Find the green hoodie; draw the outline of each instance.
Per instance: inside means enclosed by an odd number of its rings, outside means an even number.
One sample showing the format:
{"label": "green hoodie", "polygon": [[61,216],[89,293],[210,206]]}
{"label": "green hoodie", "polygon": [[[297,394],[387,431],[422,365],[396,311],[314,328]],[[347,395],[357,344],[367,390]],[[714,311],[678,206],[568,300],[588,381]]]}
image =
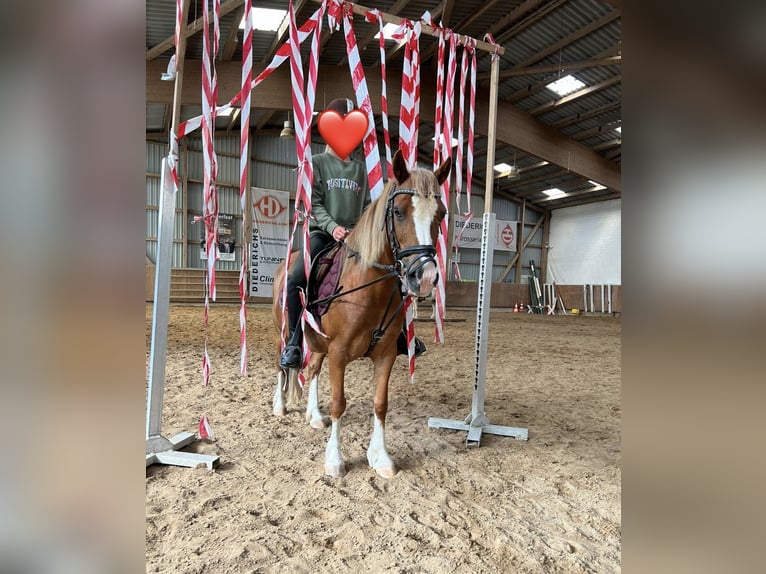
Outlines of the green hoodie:
{"label": "green hoodie", "polygon": [[321,230],[331,235],[337,225],[352,229],[371,200],[368,185],[365,164],[358,160],[352,159],[342,160],[330,153],[322,153],[313,156],[314,177],[312,191],[312,219],[310,223],[310,231]]}

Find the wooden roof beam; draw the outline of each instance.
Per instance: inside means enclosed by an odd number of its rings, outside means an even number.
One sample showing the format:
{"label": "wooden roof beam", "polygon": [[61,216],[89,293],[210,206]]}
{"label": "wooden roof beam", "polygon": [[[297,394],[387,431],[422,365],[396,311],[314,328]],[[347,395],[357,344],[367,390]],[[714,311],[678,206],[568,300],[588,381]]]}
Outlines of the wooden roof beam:
{"label": "wooden roof beam", "polygon": [[528,113],[534,116],[544,113],[585,96],[602,90],[621,82],[621,75],[619,75],[591,86],[588,86],[582,89],[557,99],[551,100],[532,109]]}
{"label": "wooden roof beam", "polygon": [[617,108],[621,107],[621,101],[611,102],[587,112],[580,112],[569,117],[552,124],[552,127],[559,129],[575,124],[581,121],[607,113]]}
{"label": "wooden roof beam", "polygon": [[[174,46],[174,33],[155,46],[147,50],[146,55],[146,62],[152,61]],[[242,5],[242,0],[226,0],[220,4],[219,15],[222,17]],[[182,34],[185,39],[201,31],[203,27],[203,17],[200,17],[186,27]],[[211,21],[213,16],[211,11],[209,14]]]}
{"label": "wooden roof beam", "polygon": [[237,47],[238,43],[239,22],[242,20],[244,12],[244,1],[242,5],[234,12],[233,23],[225,40],[221,53],[221,60],[227,61],[232,59]]}

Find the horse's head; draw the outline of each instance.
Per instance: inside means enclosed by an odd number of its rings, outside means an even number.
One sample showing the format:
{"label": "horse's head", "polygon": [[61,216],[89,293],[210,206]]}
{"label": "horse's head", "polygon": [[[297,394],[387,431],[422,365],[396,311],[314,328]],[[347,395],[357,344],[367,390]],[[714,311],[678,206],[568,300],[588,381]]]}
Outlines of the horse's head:
{"label": "horse's head", "polygon": [[408,292],[416,296],[428,296],[439,281],[439,272],[435,257],[440,224],[446,212],[439,191],[440,185],[448,178],[451,166],[451,158],[447,158],[443,164],[434,172],[416,167],[408,169],[401,152],[397,150],[393,162],[393,168],[395,180],[388,193],[386,208],[386,225],[388,240],[397,265],[401,265],[403,282]]}

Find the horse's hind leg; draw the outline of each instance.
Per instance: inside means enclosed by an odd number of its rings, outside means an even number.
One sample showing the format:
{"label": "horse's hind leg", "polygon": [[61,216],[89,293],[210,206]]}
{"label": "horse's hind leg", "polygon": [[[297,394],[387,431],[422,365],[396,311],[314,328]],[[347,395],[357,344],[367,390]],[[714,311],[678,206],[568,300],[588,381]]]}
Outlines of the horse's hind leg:
{"label": "horse's hind leg", "polygon": [[367,452],[368,463],[382,478],[392,478],[396,472],[395,466],[388,453],[385,446],[385,421],[388,403],[388,387],[390,374],[396,355],[390,357],[383,357],[375,362],[374,377],[376,384],[374,402],[374,413],[373,432]]}

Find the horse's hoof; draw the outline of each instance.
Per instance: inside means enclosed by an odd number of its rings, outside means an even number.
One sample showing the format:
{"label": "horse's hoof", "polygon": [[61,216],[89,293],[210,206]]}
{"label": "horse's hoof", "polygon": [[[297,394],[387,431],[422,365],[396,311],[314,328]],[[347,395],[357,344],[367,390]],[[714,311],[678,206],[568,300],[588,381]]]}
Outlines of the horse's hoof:
{"label": "horse's hoof", "polygon": [[315,419],[311,419],[309,423],[312,428],[316,429],[320,429],[320,430],[325,428],[328,426],[323,418],[319,417],[321,418]]}
{"label": "horse's hoof", "polygon": [[379,476],[386,479],[393,478],[396,473],[396,469],[393,467],[382,467],[380,468],[375,468],[375,470]]}
{"label": "horse's hoof", "polygon": [[325,465],[325,474],[333,478],[340,478],[346,475],[345,465],[341,463],[340,465]]}
{"label": "horse's hoof", "polygon": [[286,416],[287,414],[287,409],[284,407],[274,407],[273,412],[274,416]]}

